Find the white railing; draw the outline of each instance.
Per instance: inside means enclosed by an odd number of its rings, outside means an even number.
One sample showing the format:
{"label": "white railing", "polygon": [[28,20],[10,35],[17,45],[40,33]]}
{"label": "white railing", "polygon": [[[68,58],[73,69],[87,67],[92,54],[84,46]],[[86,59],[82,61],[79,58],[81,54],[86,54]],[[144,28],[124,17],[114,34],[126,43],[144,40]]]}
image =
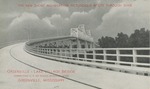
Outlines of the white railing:
{"label": "white railing", "polygon": [[[137,71],[141,71],[144,73],[148,73],[144,75],[150,75],[150,48],[89,48],[83,48],[85,49],[80,48],[72,49],[74,48],[69,49],[69,48],[34,48],[31,46],[26,45],[25,47],[28,51],[36,54],[41,55],[58,58],[67,59],[64,61],[76,62],[84,64],[86,64],[86,63],[93,66],[94,65],[96,65],[96,67],[102,67],[102,65],[104,65],[106,69],[108,69],[107,68],[111,70],[119,68],[119,72],[120,70],[120,68],[127,70],[133,69]],[[115,67],[115,68],[112,67],[116,66]],[[136,71],[135,73],[137,73]]]}

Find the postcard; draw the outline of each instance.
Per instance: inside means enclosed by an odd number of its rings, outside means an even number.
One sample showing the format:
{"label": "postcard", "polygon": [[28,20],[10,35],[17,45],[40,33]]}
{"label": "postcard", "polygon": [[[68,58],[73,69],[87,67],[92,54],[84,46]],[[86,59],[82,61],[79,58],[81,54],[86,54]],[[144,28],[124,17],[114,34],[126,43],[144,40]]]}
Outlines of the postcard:
{"label": "postcard", "polygon": [[150,89],[150,38],[150,9],[149,0],[0,0],[0,89]]}

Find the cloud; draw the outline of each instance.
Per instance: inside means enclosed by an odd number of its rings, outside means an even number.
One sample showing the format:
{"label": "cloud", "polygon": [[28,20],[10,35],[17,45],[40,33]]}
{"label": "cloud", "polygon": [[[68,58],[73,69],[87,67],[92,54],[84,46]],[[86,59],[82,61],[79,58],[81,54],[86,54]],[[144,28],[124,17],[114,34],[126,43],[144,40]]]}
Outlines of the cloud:
{"label": "cloud", "polygon": [[108,12],[110,8],[102,8],[96,7],[96,8],[89,10],[91,11],[86,12],[84,11],[80,12],[76,12],[76,11],[72,13],[69,17],[64,17],[60,14],[53,14],[52,16],[48,17],[50,22],[54,25],[61,35],[65,35],[69,34],[70,30],[69,32],[70,28],[75,27],[76,27],[80,24],[85,24],[86,28],[86,29],[94,31],[92,30],[94,30],[100,25],[102,21],[101,17],[106,13]]}
{"label": "cloud", "polygon": [[68,24],[72,27],[77,26],[80,24],[85,24],[86,28],[90,30],[92,30],[96,28],[98,23],[98,25],[102,22],[100,20],[96,19],[95,14],[93,14],[90,12],[74,12],[70,17],[70,22],[69,20],[70,24]]}
{"label": "cloud", "polygon": [[[80,24],[85,24],[86,28],[87,29],[92,31],[96,29],[102,22],[102,19],[103,15],[107,13],[107,11],[108,13],[111,7],[98,7],[92,8],[85,10],[81,10],[80,8],[76,7],[74,7],[74,9],[77,9],[78,10],[74,10],[73,9],[72,7],[69,7],[69,10],[71,12],[72,12],[71,15],[67,17],[60,16],[62,15],[60,14],[55,14],[50,17],[50,19],[53,25],[54,24],[57,28],[57,30],[58,28],[60,32],[62,30],[61,34],[62,33],[64,32],[64,34],[68,33],[69,35],[69,32],[70,28],[75,27],[76,27]],[[111,3],[109,2],[106,2],[102,0],[102,2],[98,2],[99,0],[90,1],[90,3],[87,1],[89,0],[85,0],[77,2],[79,0],[75,1],[71,0],[66,2],[68,4],[76,3],[80,4],[85,3],[93,4],[94,3],[100,4],[103,3],[107,4],[105,3]],[[61,4],[64,4],[66,0],[62,0]],[[116,3],[118,1],[113,1],[115,2],[111,2],[112,3]],[[72,10],[74,11],[73,12],[71,11],[70,10]]]}
{"label": "cloud", "polygon": [[47,18],[47,20],[51,22],[51,24],[55,26],[55,30],[56,28],[57,30],[58,31],[60,35],[69,35],[70,33],[70,28],[76,27],[80,24],[85,24],[87,29],[91,29],[95,27],[93,26],[97,25],[94,23],[99,23],[96,19],[87,12],[75,12],[73,13],[72,13],[70,17],[65,18],[60,15],[61,14],[54,14],[50,17]]}
{"label": "cloud", "polygon": [[115,8],[117,7],[111,8],[111,9],[108,13],[104,15],[102,19],[103,19],[103,21],[101,25],[99,26],[95,32],[95,35],[100,36],[98,37],[105,36],[110,36],[114,37],[116,36],[118,32],[123,32],[127,34],[132,34],[135,29],[139,29],[143,27],[145,27],[145,28],[150,30],[150,23],[149,25],[150,17],[149,19],[150,15],[150,10],[145,8],[150,8],[149,3],[149,1],[137,0],[138,1],[130,2],[124,2],[120,4],[129,3],[133,4],[132,5],[132,7],[123,7]]}
{"label": "cloud", "polygon": [[24,13],[18,16],[11,22],[10,27],[12,27],[21,23],[26,20],[39,20],[38,16],[34,14],[25,12]]}
{"label": "cloud", "polygon": [[[146,19],[148,14],[149,13],[145,13],[147,9],[144,9],[145,3],[142,3],[145,1],[137,2],[135,0],[133,7],[131,8],[119,8],[103,7],[91,7],[87,8],[87,7],[83,8],[75,7],[35,7],[30,8],[26,7],[21,7],[15,6],[19,4],[18,0],[14,0],[11,4],[8,0],[6,0],[5,2],[4,0],[5,7],[4,5],[0,6],[0,7],[4,8],[4,7],[8,9],[2,9],[2,12],[8,13],[2,15],[4,16],[12,19],[6,20],[5,18],[5,24],[4,21],[0,21],[0,23],[3,23],[3,26],[8,27],[9,27],[9,31],[17,35],[22,33],[25,34],[25,31],[22,29],[30,30],[34,38],[45,37],[43,36],[47,37],[51,35],[50,34],[53,36],[57,34],[56,32],[58,31],[60,36],[61,35],[68,35],[70,31],[69,31],[71,27],[76,27],[80,24],[85,24],[85,28],[91,30],[93,34],[94,37],[98,36],[107,35],[114,36],[117,32],[122,31],[126,28],[129,30],[125,30],[126,32],[130,32],[129,28],[130,29],[133,28],[137,27],[137,23],[138,24],[144,24],[144,21],[147,25],[148,18],[147,20],[142,20],[142,17]],[[111,4],[118,3],[118,1],[123,1],[121,0],[111,0],[113,1],[107,0],[54,0],[30,0],[28,1],[23,1],[20,3],[29,4],[41,4],[45,5],[52,4],[93,4]],[[7,1],[8,3],[8,7],[6,7],[6,5]],[[137,9],[141,10],[138,13]],[[132,25],[128,23],[128,22],[132,23]],[[137,16],[135,15],[139,15],[139,17]],[[122,26],[123,24],[123,28],[121,28]],[[142,26],[140,25],[138,25],[138,26]],[[10,14],[13,13],[12,15]],[[145,15],[142,14],[144,13]],[[7,25],[10,24],[9,26]]]}
{"label": "cloud", "polygon": [[63,17],[59,14],[55,14],[50,17],[50,19],[51,23],[57,27],[57,29],[63,30],[63,32],[67,32],[68,33],[70,28],[75,27],[76,27],[80,24],[85,24],[86,28],[87,29],[92,31],[96,29],[101,23],[102,21],[101,17],[107,12],[109,11],[109,9],[99,8],[95,8],[87,12],[84,11],[80,12],[73,12],[69,17],[65,18]]}
{"label": "cloud", "polygon": [[52,24],[50,20],[49,21],[48,17],[44,17],[46,18],[41,19],[46,23],[52,28],[56,27],[53,25]]}
{"label": "cloud", "polygon": [[10,34],[10,38],[15,38],[13,39],[19,38],[23,38],[27,37],[27,33],[28,35],[30,34],[32,39],[36,38],[40,38],[54,36],[56,31],[53,29],[55,28],[48,19],[49,18],[46,18],[40,19],[37,15],[32,13],[24,12],[24,13],[14,19],[9,26],[8,31]]}

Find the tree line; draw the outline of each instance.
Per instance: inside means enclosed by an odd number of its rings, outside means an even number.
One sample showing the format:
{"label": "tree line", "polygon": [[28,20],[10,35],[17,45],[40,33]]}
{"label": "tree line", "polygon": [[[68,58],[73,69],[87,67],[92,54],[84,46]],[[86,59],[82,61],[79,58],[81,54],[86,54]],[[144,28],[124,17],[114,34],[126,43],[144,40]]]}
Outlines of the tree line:
{"label": "tree line", "polygon": [[115,38],[107,36],[104,37],[103,35],[102,37],[98,39],[98,43],[100,47],[105,48],[117,48],[132,47],[150,47],[149,40],[150,42],[150,31],[145,29],[146,28],[142,28],[140,29],[136,29],[129,37],[128,35],[121,32],[117,34],[117,36]]}

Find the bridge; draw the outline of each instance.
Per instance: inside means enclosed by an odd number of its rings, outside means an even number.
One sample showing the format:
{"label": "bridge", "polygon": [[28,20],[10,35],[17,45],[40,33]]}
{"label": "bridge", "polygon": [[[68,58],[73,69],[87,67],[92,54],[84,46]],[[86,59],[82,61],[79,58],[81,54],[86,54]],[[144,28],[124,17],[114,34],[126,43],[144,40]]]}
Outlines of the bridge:
{"label": "bridge", "polygon": [[[66,85],[57,84],[62,87],[54,86],[52,89],[56,88],[61,89],[73,89],[77,88],[86,89],[123,89],[121,88],[128,89],[149,89],[150,81],[150,56],[149,54],[150,48],[98,48],[93,39],[90,32],[91,31],[85,30],[84,25],[81,25],[76,28],[71,28],[70,33],[72,33],[68,36],[40,39],[34,39],[30,40],[27,42],[14,45],[6,47],[4,49],[9,51],[10,56],[14,59],[20,63],[15,64],[21,66],[19,67],[23,68],[21,64],[23,64],[30,67],[44,72],[50,74],[63,78],[67,80],[69,81],[63,83]],[[53,69],[57,70],[60,69],[64,69],[62,68],[69,69],[73,69],[77,71],[77,73],[69,76],[70,77],[66,77],[57,73],[53,73],[48,71],[49,69]],[[47,84],[39,83],[45,86]],[[2,88],[8,89],[10,88],[3,87]],[[53,83],[52,85],[58,85],[54,83]],[[1,59],[5,57],[0,57]],[[15,68],[19,69],[17,66]],[[77,86],[75,87],[70,87],[72,86]],[[6,58],[4,59],[8,59],[10,58]],[[49,87],[45,88],[49,89]]]}
{"label": "bridge", "polygon": [[[97,48],[95,47],[96,45],[93,40],[89,31],[88,30],[88,35],[86,32],[84,28],[84,26],[80,26],[77,28],[73,28],[72,27],[70,36],[60,37],[52,38],[40,39],[36,40],[32,40],[26,43],[25,48],[26,52],[27,52],[34,55],[46,58],[50,58],[56,61],[64,62],[74,64],[85,66],[98,68],[107,70],[112,71],[128,73],[133,74],[146,76],[150,76],[150,70],[149,72],[150,64],[150,56],[149,54],[150,48]],[[144,54],[144,52],[147,52],[147,54]]]}

